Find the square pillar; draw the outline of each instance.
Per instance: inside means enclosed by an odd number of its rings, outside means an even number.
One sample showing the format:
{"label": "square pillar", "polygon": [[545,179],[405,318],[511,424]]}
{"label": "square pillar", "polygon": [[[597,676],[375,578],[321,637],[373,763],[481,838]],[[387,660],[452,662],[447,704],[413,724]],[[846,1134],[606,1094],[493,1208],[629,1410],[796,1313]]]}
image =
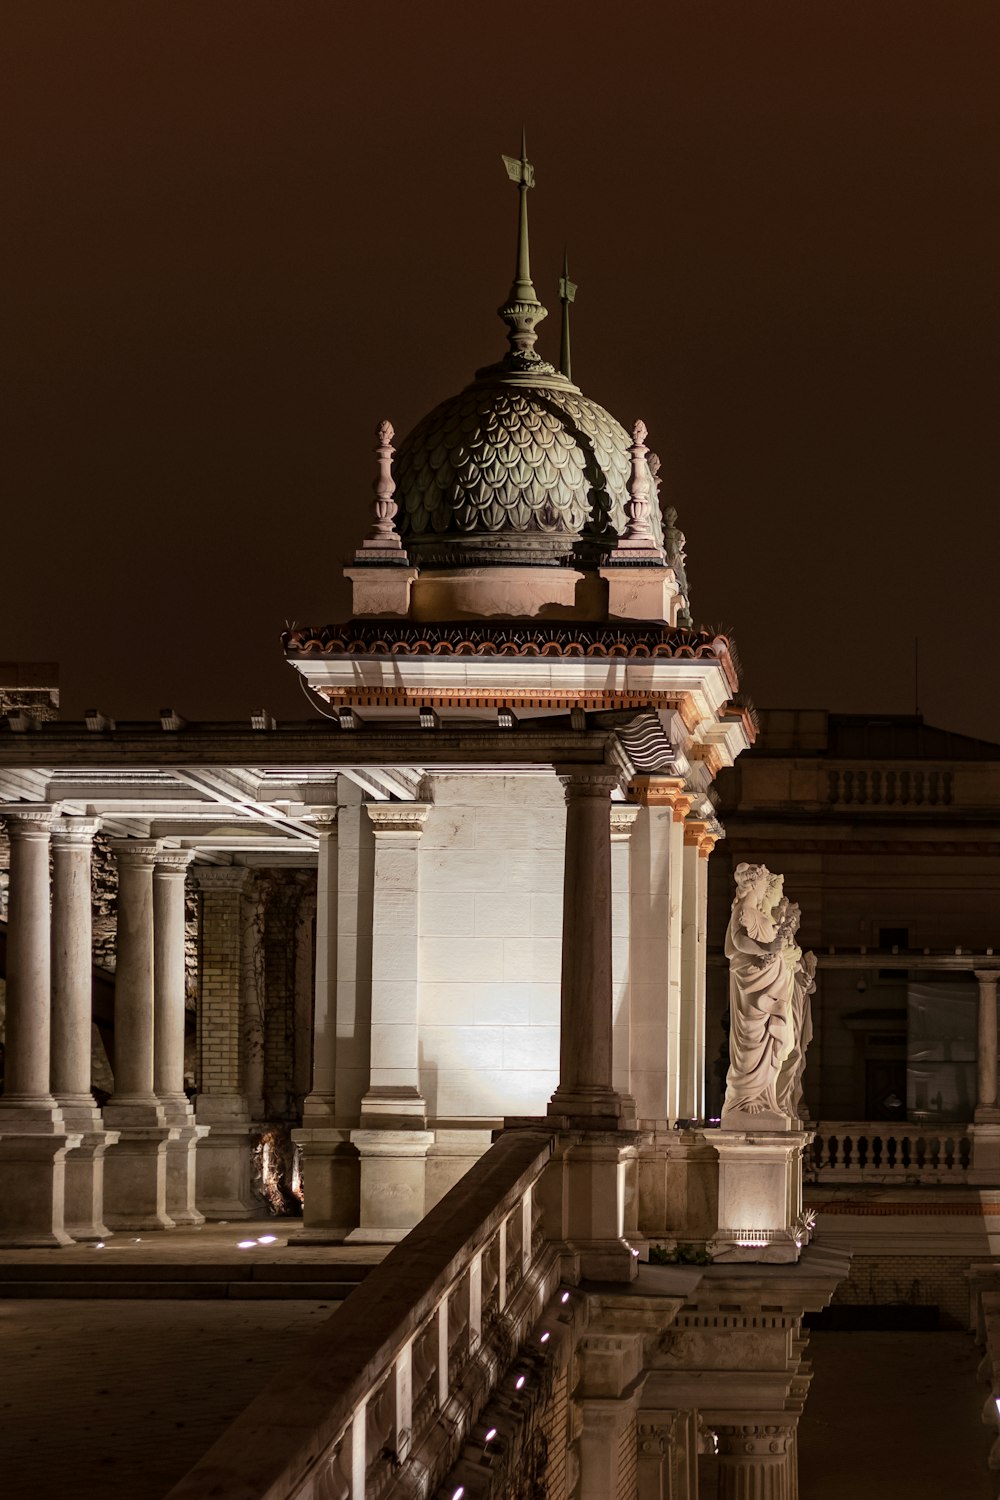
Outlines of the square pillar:
{"label": "square pillar", "polygon": [[394,1242],[404,1236],[425,1214],[426,1153],[434,1141],[434,1132],[426,1130],[426,1105],[420,1090],[418,1037],[419,1017],[419,952],[418,925],[420,837],[431,806],[417,803],[365,803],[375,840],[372,921],[370,1082],[361,1103],[361,1128],[350,1132],[350,1141],[360,1155],[360,1225],[348,1238],[365,1242]]}
{"label": "square pillar", "polygon": [[705,1115],[705,1032],[708,876],[708,857],[716,841],[705,821],[687,818],[683,825],[683,883],[681,903],[681,953],[680,1054],[678,1114],[681,1119],[702,1120]]}
{"label": "square pillar", "polygon": [[242,1016],[241,993],[243,919],[242,898],[250,872],[244,867],[198,867],[192,873],[200,894],[199,931],[199,997],[198,1026],[199,1088],[196,1104],[196,1123],[209,1127],[211,1133],[198,1144],[196,1158],[196,1198],[198,1210],[209,1220],[237,1220],[249,1217],[252,1205],[250,1181],[251,1125],[240,1069]]}
{"label": "square pillar", "polygon": [[672,776],[645,776],[634,778],[633,793],[642,808],[632,836],[630,900],[632,979],[632,1053],[631,1082],[640,1126],[663,1131],[671,1126],[679,1111],[681,1064],[680,1060],[682,939],[683,821],[692,800],[683,789],[683,778]]}
{"label": "square pillar", "polygon": [[639,808],[630,804],[612,802],[611,809],[612,917],[612,1049],[613,1055],[612,1084],[622,1099],[624,1114],[634,1123],[637,1107],[631,1093],[631,959],[630,936],[630,843]]}

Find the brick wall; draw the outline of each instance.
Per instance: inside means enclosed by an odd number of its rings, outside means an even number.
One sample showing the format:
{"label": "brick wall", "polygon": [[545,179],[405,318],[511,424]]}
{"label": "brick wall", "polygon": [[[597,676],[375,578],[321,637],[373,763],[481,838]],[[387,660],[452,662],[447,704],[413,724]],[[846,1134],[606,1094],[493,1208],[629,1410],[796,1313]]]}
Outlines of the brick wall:
{"label": "brick wall", "polygon": [[241,895],[246,872],[241,869],[199,870],[201,913],[199,940],[199,993],[198,1026],[199,1087],[201,1094],[232,1094],[240,1092],[240,959]]}
{"label": "brick wall", "polygon": [[850,1275],[837,1289],[832,1300],[834,1305],[860,1306],[878,1304],[921,1306],[937,1306],[944,1326],[968,1327],[969,1290],[965,1275],[969,1265],[965,1256],[863,1255],[854,1254]]}

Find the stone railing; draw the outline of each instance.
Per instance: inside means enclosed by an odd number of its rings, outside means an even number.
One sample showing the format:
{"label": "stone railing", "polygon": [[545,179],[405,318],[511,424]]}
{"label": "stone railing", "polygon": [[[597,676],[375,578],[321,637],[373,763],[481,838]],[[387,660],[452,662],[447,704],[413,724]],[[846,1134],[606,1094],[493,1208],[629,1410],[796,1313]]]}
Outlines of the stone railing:
{"label": "stone railing", "polygon": [[920,808],[935,808],[951,805],[953,798],[953,772],[941,769],[901,765],[892,768],[864,767],[833,769],[828,772],[828,801],[838,806]]}
{"label": "stone railing", "polygon": [[807,1181],[824,1184],[870,1182],[889,1182],[931,1184],[943,1182],[963,1184],[970,1164],[972,1143],[967,1127],[963,1124],[939,1125],[876,1121],[872,1122],[822,1122],[814,1126],[815,1137],[805,1163]]}
{"label": "stone railing", "polygon": [[297,1370],[289,1366],[272,1380],[174,1489],[167,1500],[201,1500],[211,1494],[230,1500],[379,1500],[433,1494],[458,1457],[475,1421],[529,1335],[532,1325],[558,1285],[559,1251],[543,1240],[535,1188],[552,1152],[552,1137],[545,1130],[516,1130],[503,1135],[446,1196],[367,1278],[303,1349]]}

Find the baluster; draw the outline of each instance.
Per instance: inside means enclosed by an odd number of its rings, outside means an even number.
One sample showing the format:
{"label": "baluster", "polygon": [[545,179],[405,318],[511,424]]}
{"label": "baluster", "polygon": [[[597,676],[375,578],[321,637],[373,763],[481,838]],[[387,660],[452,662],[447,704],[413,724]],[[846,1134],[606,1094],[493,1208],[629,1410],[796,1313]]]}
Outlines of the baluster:
{"label": "baluster", "polygon": [[482,1328],[482,1252],[474,1256],[468,1270],[469,1306],[468,1333],[468,1347],[470,1355],[475,1354],[481,1342]]}
{"label": "baluster", "polygon": [[898,1165],[899,1159],[899,1142],[895,1136],[890,1136],[887,1143],[887,1166],[889,1171],[895,1171]]}
{"label": "baluster", "polygon": [[936,770],[928,772],[928,800],[931,806],[936,806],[938,802],[939,774]]}
{"label": "baluster", "polygon": [[959,1154],[961,1168],[963,1172],[968,1171],[971,1160],[971,1140],[967,1134],[961,1137],[959,1143]]}
{"label": "baluster", "polygon": [[523,1230],[521,1213],[515,1211],[507,1219],[507,1288],[508,1298],[520,1278],[521,1262],[521,1243]]}
{"label": "baluster", "polygon": [[393,1440],[393,1445],[398,1463],[404,1462],[410,1448],[412,1439],[412,1340],[403,1347],[396,1359],[393,1368]]}
{"label": "baluster", "polygon": [[869,1154],[869,1146],[867,1133],[858,1136],[857,1147],[857,1163],[859,1170],[863,1171],[868,1164]]}
{"label": "baluster", "polygon": [[943,791],[943,802],[947,805],[951,805],[953,800],[953,785],[954,777],[952,771],[942,773]]}
{"label": "baluster", "polygon": [[877,1169],[881,1168],[883,1157],[883,1143],[881,1135],[875,1135],[872,1139],[872,1166]]}
{"label": "baluster", "polygon": [[444,1298],[437,1308],[435,1317],[437,1340],[437,1377],[438,1405],[439,1410],[443,1410],[447,1404],[449,1393],[449,1335],[448,1298]]}
{"label": "baluster", "polygon": [[533,1253],[533,1238],[532,1234],[533,1226],[533,1195],[530,1186],[522,1196],[521,1205],[521,1273],[522,1277],[527,1274],[531,1264]]}
{"label": "baluster", "polygon": [[897,798],[897,773],[893,770],[886,771],[886,796],[885,800],[888,805],[895,805]]}
{"label": "baluster", "polygon": [[914,789],[913,800],[915,805],[922,805],[924,801],[925,787],[925,773],[921,770],[913,772],[913,781]]}
{"label": "baluster", "polygon": [[365,1431],[365,1445],[368,1458],[364,1495],[370,1489],[377,1493],[380,1487],[378,1481],[379,1471],[389,1463],[386,1454],[392,1434],[394,1416],[391,1383],[388,1375],[367,1405]]}
{"label": "baluster", "polygon": [[355,1411],[350,1430],[350,1448],[351,1500],[365,1500],[367,1468],[367,1415],[368,1401],[366,1397]]}
{"label": "baluster", "polygon": [[497,1293],[498,1311],[502,1313],[506,1305],[508,1294],[508,1230],[509,1218],[505,1218],[501,1223],[497,1237],[498,1273]]}
{"label": "baluster", "polygon": [[873,770],[869,773],[871,789],[870,801],[875,805],[882,803],[883,772],[877,770]]}
{"label": "baluster", "polygon": [[853,1149],[854,1143],[852,1137],[844,1136],[842,1145],[843,1166],[845,1170],[849,1170],[852,1164],[854,1154]]}
{"label": "baluster", "polygon": [[904,805],[909,805],[911,800],[912,793],[911,788],[911,776],[909,770],[902,770],[899,775],[900,787],[900,802]]}

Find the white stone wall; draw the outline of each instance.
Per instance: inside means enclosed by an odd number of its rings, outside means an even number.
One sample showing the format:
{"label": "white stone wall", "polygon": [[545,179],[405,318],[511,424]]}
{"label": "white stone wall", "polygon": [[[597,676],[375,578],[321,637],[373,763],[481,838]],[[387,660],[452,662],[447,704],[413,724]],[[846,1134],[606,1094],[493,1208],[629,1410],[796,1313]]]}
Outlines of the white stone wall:
{"label": "white stone wall", "polygon": [[456,775],[430,777],[428,799],[433,802],[421,841],[419,916],[419,1047],[421,1088],[431,1118],[492,1119],[508,1114],[542,1114],[558,1081],[562,897],[565,826],[563,790],[555,775]]}

